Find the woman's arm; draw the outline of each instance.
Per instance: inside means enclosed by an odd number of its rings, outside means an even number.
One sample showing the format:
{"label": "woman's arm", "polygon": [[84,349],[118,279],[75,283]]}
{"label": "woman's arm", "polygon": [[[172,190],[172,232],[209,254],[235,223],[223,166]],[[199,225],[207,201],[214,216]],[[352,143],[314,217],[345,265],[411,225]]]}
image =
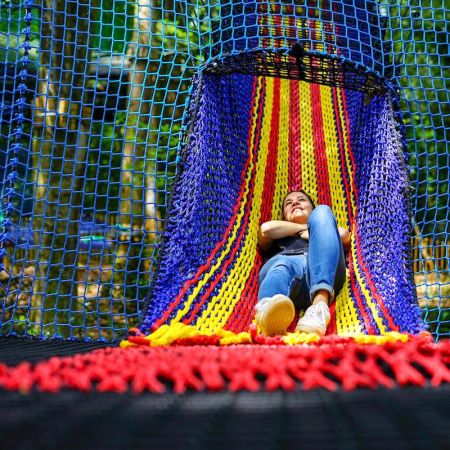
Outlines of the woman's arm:
{"label": "woman's arm", "polygon": [[[339,234],[342,242],[344,250],[347,251],[349,250],[351,241],[350,238],[350,234],[348,230],[344,228],[340,227],[338,227]],[[307,230],[300,234],[301,239],[309,240],[309,234]]]}
{"label": "woman's arm", "polygon": [[294,236],[300,234],[298,233],[303,232],[308,229],[306,224],[298,224],[291,222],[276,220],[272,221],[266,222],[260,226],[260,228],[258,235],[258,245],[263,252],[268,251],[273,244],[275,240],[290,236]]}
{"label": "woman's arm", "polygon": [[347,251],[349,250],[351,242],[350,235],[349,231],[347,229],[340,227],[338,227],[339,234],[341,238],[343,245],[344,250]]}

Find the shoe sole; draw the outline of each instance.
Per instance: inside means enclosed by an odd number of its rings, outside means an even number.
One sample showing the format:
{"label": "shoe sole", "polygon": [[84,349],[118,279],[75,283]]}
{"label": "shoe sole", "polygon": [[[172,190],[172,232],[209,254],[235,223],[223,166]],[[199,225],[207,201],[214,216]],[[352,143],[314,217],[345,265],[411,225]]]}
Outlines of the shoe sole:
{"label": "shoe sole", "polygon": [[275,297],[265,314],[267,317],[263,326],[260,327],[265,336],[273,336],[286,334],[287,329],[294,319],[295,313],[295,308],[293,302],[288,298],[283,296],[275,300]]}
{"label": "shoe sole", "polygon": [[325,335],[326,331],[326,330],[316,328],[313,326],[311,326],[300,324],[296,326],[296,331],[306,333],[315,334],[322,337],[323,336]]}

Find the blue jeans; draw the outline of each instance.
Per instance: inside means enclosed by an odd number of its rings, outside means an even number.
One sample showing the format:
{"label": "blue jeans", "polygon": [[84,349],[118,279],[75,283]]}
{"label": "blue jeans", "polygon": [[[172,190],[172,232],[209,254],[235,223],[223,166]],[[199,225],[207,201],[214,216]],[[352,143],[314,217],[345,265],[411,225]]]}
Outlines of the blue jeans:
{"label": "blue jeans", "polygon": [[312,212],[308,220],[309,248],[307,255],[276,255],[268,260],[263,266],[259,275],[259,285],[258,300],[278,294],[283,294],[290,297],[298,309],[302,309],[310,305],[315,293],[319,290],[328,290],[331,299],[341,289],[345,281],[346,274],[345,257],[342,242],[339,234],[336,220],[330,208],[325,205],[319,205]]}

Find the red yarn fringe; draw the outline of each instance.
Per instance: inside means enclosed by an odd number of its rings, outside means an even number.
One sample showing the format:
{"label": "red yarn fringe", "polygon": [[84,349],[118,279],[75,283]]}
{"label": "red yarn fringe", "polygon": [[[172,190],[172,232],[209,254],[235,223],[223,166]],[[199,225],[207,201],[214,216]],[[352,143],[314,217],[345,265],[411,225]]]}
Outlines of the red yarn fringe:
{"label": "red yarn fringe", "polygon": [[27,392],[35,389],[45,392],[58,392],[65,388],[88,392],[132,392],[136,394],[146,391],[151,393],[198,391],[246,391],[305,390],[321,388],[333,391],[341,388],[348,391],[360,388],[390,388],[406,386],[439,386],[450,381],[450,341],[434,343],[427,336],[412,337],[407,343],[391,342],[382,345],[358,344],[347,338],[324,339],[318,345],[300,346],[258,345],[216,346],[189,346],[154,347],[108,348],[69,357],[53,357],[48,360],[34,364],[25,362],[11,368],[0,363],[0,387],[7,390]]}

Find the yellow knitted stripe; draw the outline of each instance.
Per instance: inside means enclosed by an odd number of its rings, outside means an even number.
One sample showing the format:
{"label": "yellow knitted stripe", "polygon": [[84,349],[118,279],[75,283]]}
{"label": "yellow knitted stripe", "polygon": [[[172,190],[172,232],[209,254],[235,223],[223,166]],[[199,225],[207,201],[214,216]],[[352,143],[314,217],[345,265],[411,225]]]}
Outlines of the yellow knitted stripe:
{"label": "yellow knitted stripe", "polygon": [[[178,339],[189,338],[193,338],[201,334],[208,336],[215,335],[219,337],[221,345],[247,344],[252,343],[252,336],[247,332],[236,333],[229,331],[220,329],[215,332],[199,333],[199,330],[195,327],[181,323],[177,323],[171,326],[163,325],[153,333],[145,337],[148,342],[148,346],[154,347],[171,345]],[[382,335],[365,335],[356,333],[352,334],[348,333],[348,337],[352,337],[354,341],[360,344],[370,344],[383,345],[389,342],[407,342],[411,336],[405,333],[392,332],[388,332]],[[320,341],[320,337],[315,334],[302,333],[294,332],[281,337],[285,345],[293,345],[314,344]],[[137,345],[125,340],[120,343],[121,348],[137,347]]]}
{"label": "yellow knitted stripe", "polygon": [[[340,165],[338,138],[336,130],[335,117],[333,106],[333,100],[331,88],[327,86],[321,86],[320,89],[322,113],[323,127],[329,175],[329,180],[333,211],[338,221],[338,225],[347,228],[348,226],[348,219],[347,208],[345,200],[345,191],[342,178],[342,173]],[[356,309],[351,296],[350,281],[347,275],[345,283],[337,298],[336,305],[336,324],[338,334],[358,333],[362,332]]]}
{"label": "yellow knitted stripe", "polygon": [[348,274],[345,283],[336,300],[336,322],[337,334],[342,336],[357,334],[363,332],[351,294],[350,282]]}
{"label": "yellow knitted stripe", "polygon": [[[390,342],[400,342],[405,343],[410,339],[410,335],[405,333],[393,332],[388,332],[382,335],[368,335],[357,333],[348,333],[347,336],[353,338],[354,342],[359,344],[376,345],[383,345]],[[283,336],[283,340],[286,345],[291,345],[314,344],[320,341],[320,337],[314,334],[300,333],[289,333],[285,336]]]}
{"label": "yellow knitted stripe", "polygon": [[[226,258],[229,254],[238,234],[241,225],[245,210],[245,202],[242,202],[239,209],[234,226],[223,249],[216,262],[197,284],[184,304],[184,307],[178,311],[175,317],[171,320],[170,325],[174,324],[180,321],[188,313],[191,306],[197,297],[214,275],[222,266]],[[251,175],[254,163],[251,157],[250,158],[249,166],[245,178],[244,183],[245,185],[243,197],[246,200],[248,197]],[[256,122],[255,117],[251,125],[251,142],[253,145],[257,120]],[[255,105],[258,105],[260,93],[260,85],[257,86],[255,101]]]}
{"label": "yellow knitted stripe", "polygon": [[345,200],[345,191],[342,179],[342,174],[340,164],[338,138],[335,123],[335,115],[333,109],[333,100],[330,86],[320,86],[321,105],[324,137],[328,167],[330,192],[332,201],[332,208],[338,222],[338,226],[348,227],[348,221],[347,208]]}
{"label": "yellow knitted stripe", "polygon": [[316,177],[314,142],[314,132],[312,122],[312,115],[310,84],[300,80],[299,85],[300,117],[301,135],[301,150],[302,172],[302,187],[313,199],[316,203],[318,198],[318,191]]}
{"label": "yellow knitted stripe", "polygon": [[[256,171],[254,179],[255,186],[252,200],[244,195],[245,202],[251,202],[251,208],[248,227],[245,233],[244,242],[237,256],[232,269],[216,295],[211,298],[206,309],[199,318],[196,325],[202,333],[207,332],[213,332],[225,325],[235,306],[240,299],[253,266],[255,259],[257,247],[257,235],[263,198],[264,181],[268,151],[271,137],[275,138],[271,132],[271,122],[273,106],[273,97],[274,79],[269,77],[266,80],[266,91],[259,149],[250,149],[251,154],[257,153]],[[253,134],[255,132],[257,120],[255,115],[252,125]],[[249,167],[248,177],[251,173],[253,167]]]}

